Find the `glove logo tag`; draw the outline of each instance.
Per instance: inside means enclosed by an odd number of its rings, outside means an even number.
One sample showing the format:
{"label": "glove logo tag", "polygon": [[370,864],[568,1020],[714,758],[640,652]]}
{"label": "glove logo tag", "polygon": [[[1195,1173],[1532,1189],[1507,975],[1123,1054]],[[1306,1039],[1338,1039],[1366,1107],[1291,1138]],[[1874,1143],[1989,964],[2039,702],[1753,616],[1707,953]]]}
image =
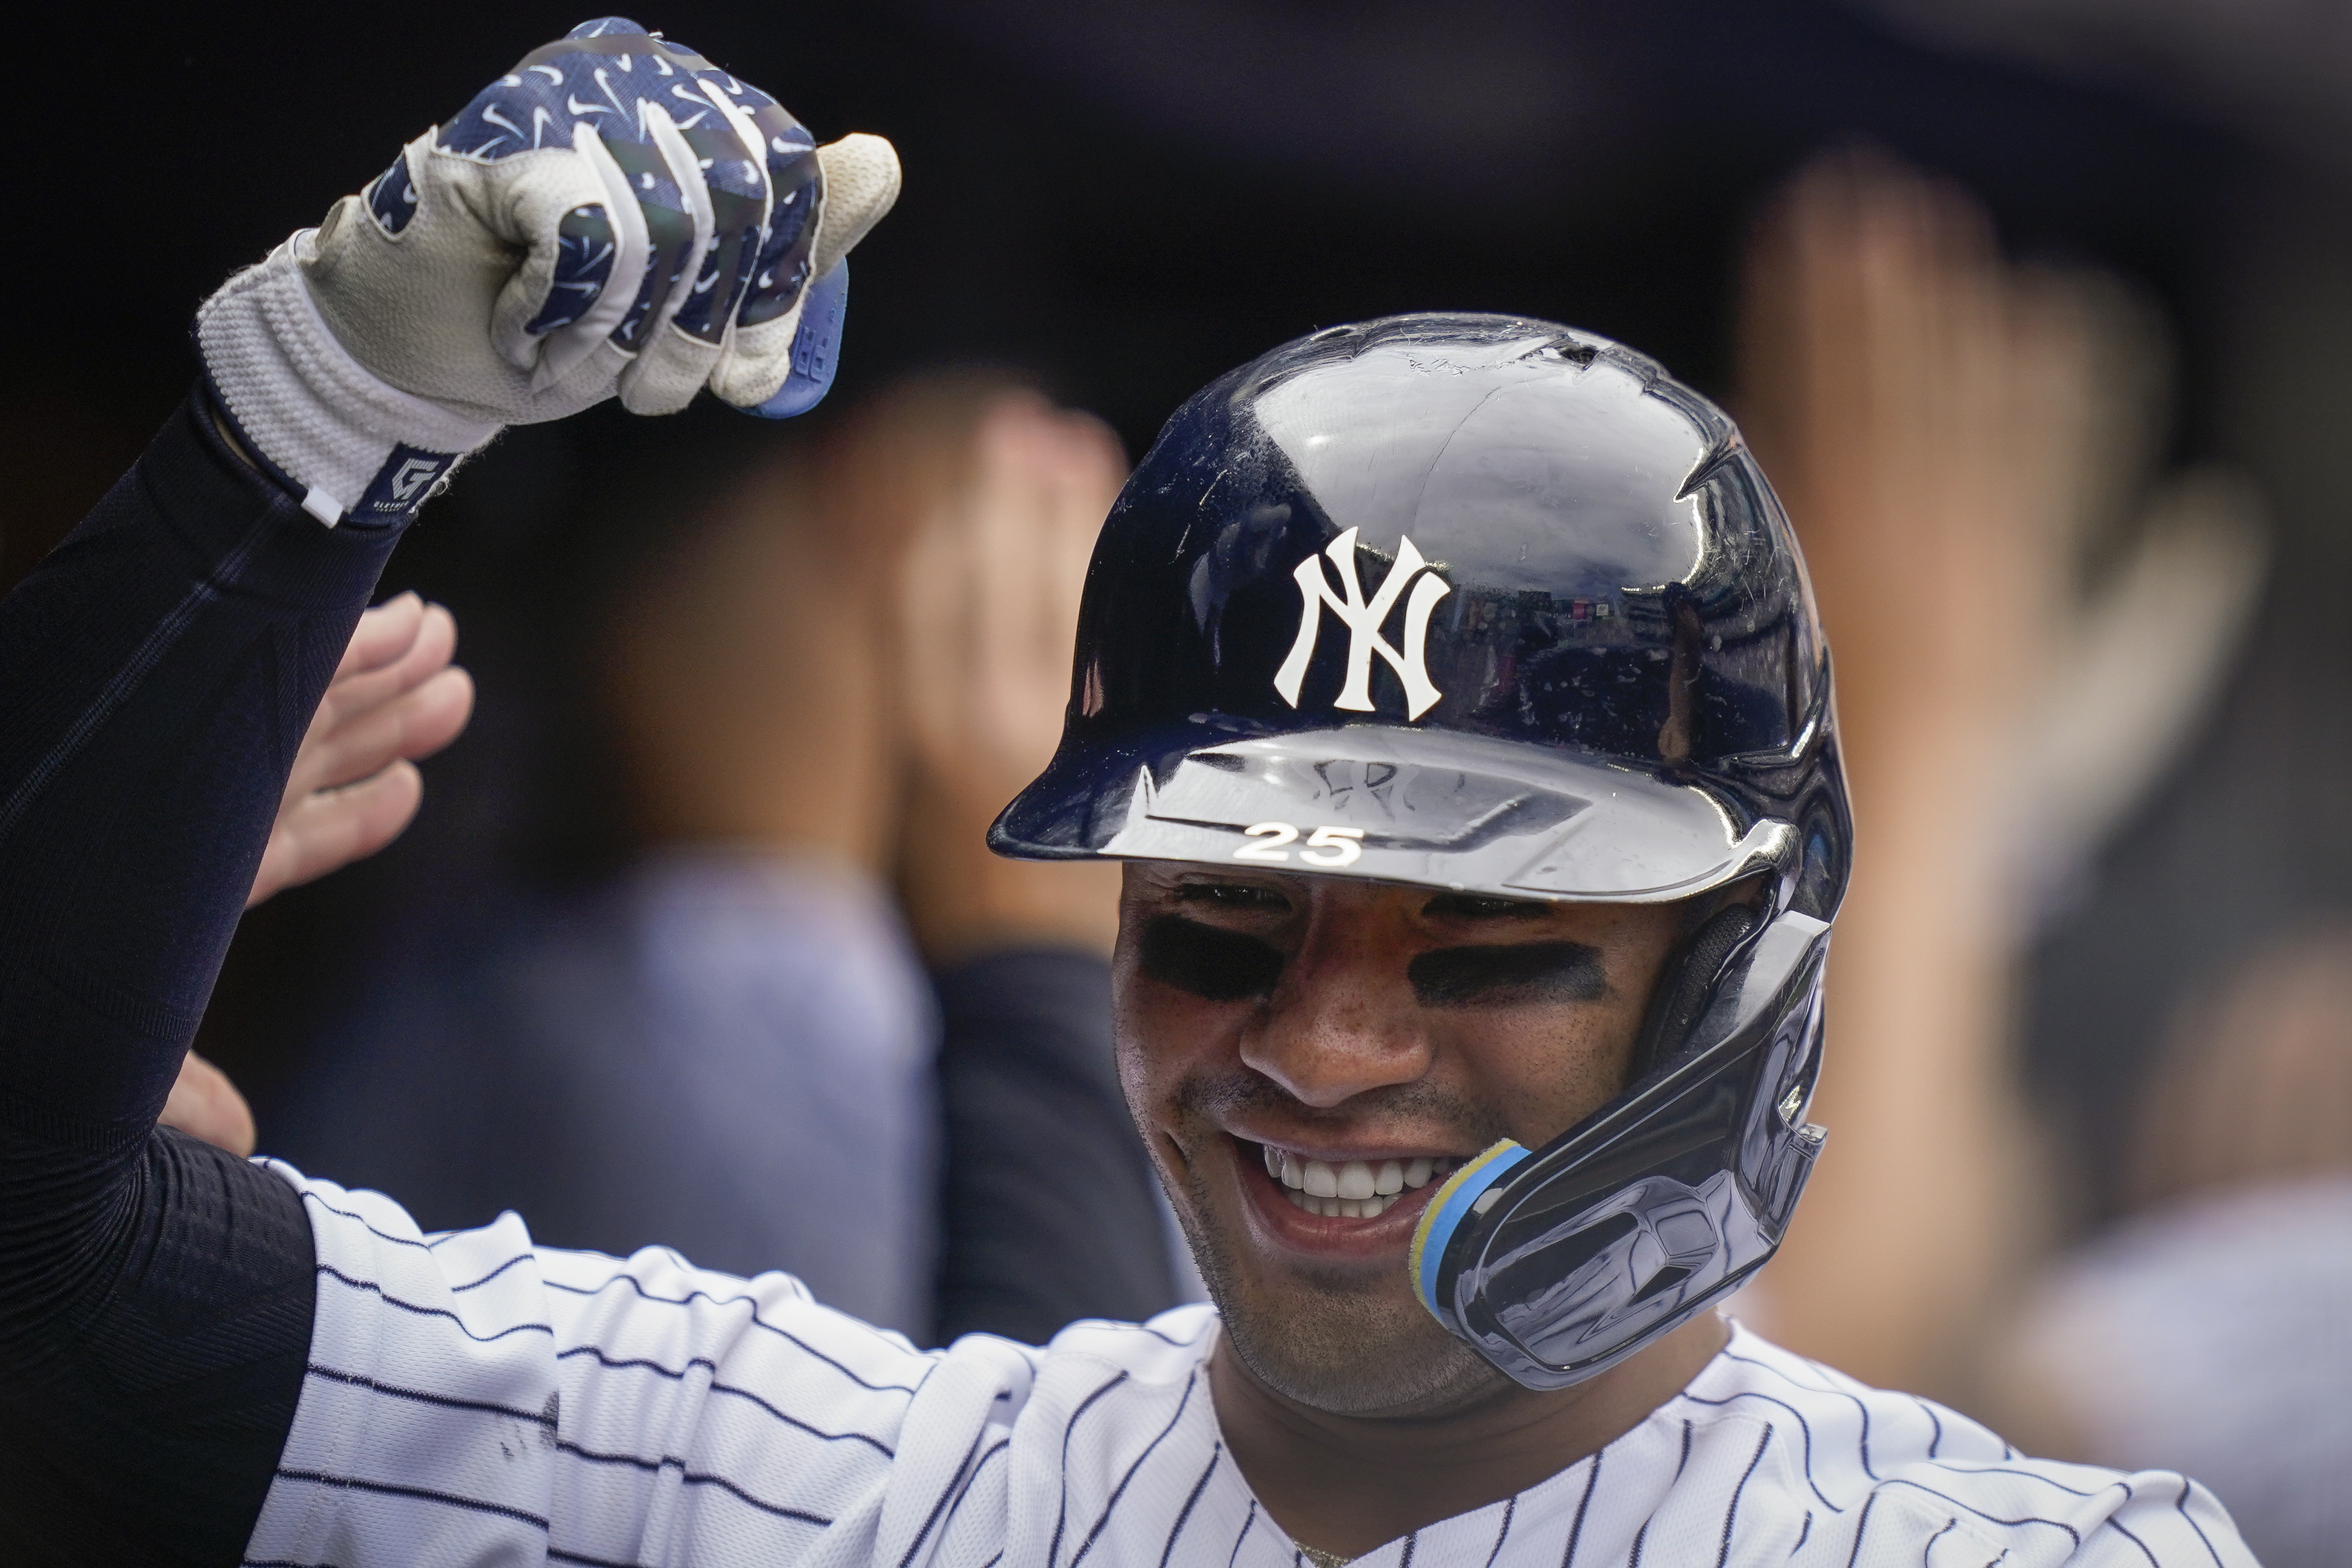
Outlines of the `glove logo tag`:
{"label": "glove logo tag", "polygon": [[350,514],[355,521],[383,520],[404,517],[413,512],[437,491],[439,482],[455,464],[457,455],[430,452],[404,444],[396,446]]}
{"label": "glove logo tag", "polygon": [[[1276,691],[1292,708],[1298,707],[1300,688],[1318,643],[1325,609],[1328,609],[1349,631],[1349,642],[1341,692],[1333,706],[1355,713],[1375,711],[1370,692],[1371,659],[1376,653],[1396,673],[1406,693],[1409,719],[1416,720],[1444,695],[1430,681],[1425,667],[1425,644],[1432,609],[1452,589],[1426,562],[1410,538],[1402,537],[1395,559],[1371,599],[1365,600],[1356,561],[1358,529],[1351,527],[1336,537],[1322,556],[1309,555],[1293,573],[1302,595],[1301,621],[1292,649],[1273,679]],[[1409,583],[1412,590],[1405,610],[1402,649],[1387,641],[1381,629]],[[1335,592],[1323,564],[1327,556],[1340,587]]]}

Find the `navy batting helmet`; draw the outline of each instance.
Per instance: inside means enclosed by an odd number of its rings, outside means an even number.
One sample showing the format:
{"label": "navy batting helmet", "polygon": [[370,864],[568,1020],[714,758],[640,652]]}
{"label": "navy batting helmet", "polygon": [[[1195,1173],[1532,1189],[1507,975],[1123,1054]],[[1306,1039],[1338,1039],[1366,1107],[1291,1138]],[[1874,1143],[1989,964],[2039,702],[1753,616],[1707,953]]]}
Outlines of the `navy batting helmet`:
{"label": "navy batting helmet", "polygon": [[1616,1099],[1537,1151],[1503,1142],[1457,1171],[1426,1208],[1410,1254],[1418,1294],[1441,1322],[1523,1385],[1553,1388],[1591,1376],[1682,1322],[1758,1269],[1776,1249],[1822,1137],[1803,1117],[1819,1064],[1821,964],[1849,861],[1850,821],[1834,735],[1827,652],[1789,523],[1728,417],[1642,355],[1558,324],[1503,316],[1421,314],[1330,329],[1280,347],[1200,392],[1171,418],[1108,517],[1089,569],[1063,743],[1048,768],[998,819],[991,845],[1024,858],[1122,857],[1269,865],[1517,898],[1660,902],[1713,894],[1654,997],[1632,1081]]}

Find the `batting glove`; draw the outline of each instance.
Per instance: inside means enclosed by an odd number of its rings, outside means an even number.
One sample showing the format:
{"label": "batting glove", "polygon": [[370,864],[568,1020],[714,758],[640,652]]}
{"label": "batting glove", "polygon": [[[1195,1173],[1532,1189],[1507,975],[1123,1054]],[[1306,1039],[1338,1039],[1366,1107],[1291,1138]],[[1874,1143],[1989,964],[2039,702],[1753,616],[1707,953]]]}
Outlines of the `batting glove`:
{"label": "batting glove", "polygon": [[822,148],[772,98],[624,18],[602,18],[532,53],[445,125],[416,138],[382,176],[224,286],[198,312],[194,336],[214,399],[251,448],[322,522],[394,520],[437,490],[457,461],[510,423],[557,420],[615,394],[640,414],[679,411],[706,385],[733,406],[774,418],[811,407],[831,382],[846,287],[845,253],[888,211],[900,183],[895,152],[880,137],[853,135]]}

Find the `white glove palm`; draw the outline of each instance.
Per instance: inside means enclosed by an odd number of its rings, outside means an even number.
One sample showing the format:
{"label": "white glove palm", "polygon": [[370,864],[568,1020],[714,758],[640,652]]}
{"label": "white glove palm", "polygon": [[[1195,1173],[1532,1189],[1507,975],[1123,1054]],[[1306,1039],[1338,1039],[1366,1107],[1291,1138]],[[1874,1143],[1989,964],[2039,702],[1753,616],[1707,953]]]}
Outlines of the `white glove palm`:
{"label": "white glove palm", "polygon": [[895,153],[881,138],[855,135],[823,149],[768,95],[625,21],[608,17],[533,53],[456,117],[412,142],[382,177],[225,287],[198,314],[197,340],[215,394],[245,436],[323,519],[385,519],[410,512],[460,458],[508,423],[557,420],[615,393],[635,413],[675,413],[706,385],[735,406],[779,418],[813,405],[830,382],[845,286],[845,253],[887,211],[899,184]]}

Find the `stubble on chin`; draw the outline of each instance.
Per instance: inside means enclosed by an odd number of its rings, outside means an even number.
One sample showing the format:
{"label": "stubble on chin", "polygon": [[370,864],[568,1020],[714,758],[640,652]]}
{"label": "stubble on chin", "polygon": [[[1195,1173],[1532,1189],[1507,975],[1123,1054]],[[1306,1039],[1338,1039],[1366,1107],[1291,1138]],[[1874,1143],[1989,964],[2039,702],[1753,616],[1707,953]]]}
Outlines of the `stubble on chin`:
{"label": "stubble on chin", "polygon": [[1402,1287],[1401,1261],[1396,1282],[1367,1277],[1363,1270],[1285,1269],[1271,1281],[1254,1279],[1238,1265],[1239,1239],[1226,1234],[1197,1175],[1178,1216],[1205,1286],[1220,1311],[1225,1340],[1249,1372],[1276,1394],[1327,1414],[1365,1416],[1432,1416],[1492,1397],[1500,1375],[1464,1343],[1445,1333]]}
{"label": "stubble on chin", "polygon": [[[1192,1162],[1181,1172],[1170,1168],[1155,1135],[1153,1152],[1202,1279],[1222,1316],[1225,1338],[1250,1373],[1277,1394],[1318,1411],[1350,1416],[1434,1416],[1484,1402],[1511,1385],[1465,1343],[1446,1333],[1412,1297],[1401,1255],[1386,1271],[1337,1266],[1320,1270],[1294,1262],[1242,1267],[1242,1218],[1221,1216],[1202,1165]],[[1278,1091],[1248,1074],[1205,1074],[1184,1082],[1176,1093],[1176,1122],[1186,1133],[1177,1143],[1221,1141],[1218,1113],[1255,1101],[1278,1099]],[[1504,1135],[1498,1119],[1456,1099],[1415,1084],[1383,1092],[1381,1097],[1396,1113],[1415,1113],[1472,1131],[1475,1143]]]}

